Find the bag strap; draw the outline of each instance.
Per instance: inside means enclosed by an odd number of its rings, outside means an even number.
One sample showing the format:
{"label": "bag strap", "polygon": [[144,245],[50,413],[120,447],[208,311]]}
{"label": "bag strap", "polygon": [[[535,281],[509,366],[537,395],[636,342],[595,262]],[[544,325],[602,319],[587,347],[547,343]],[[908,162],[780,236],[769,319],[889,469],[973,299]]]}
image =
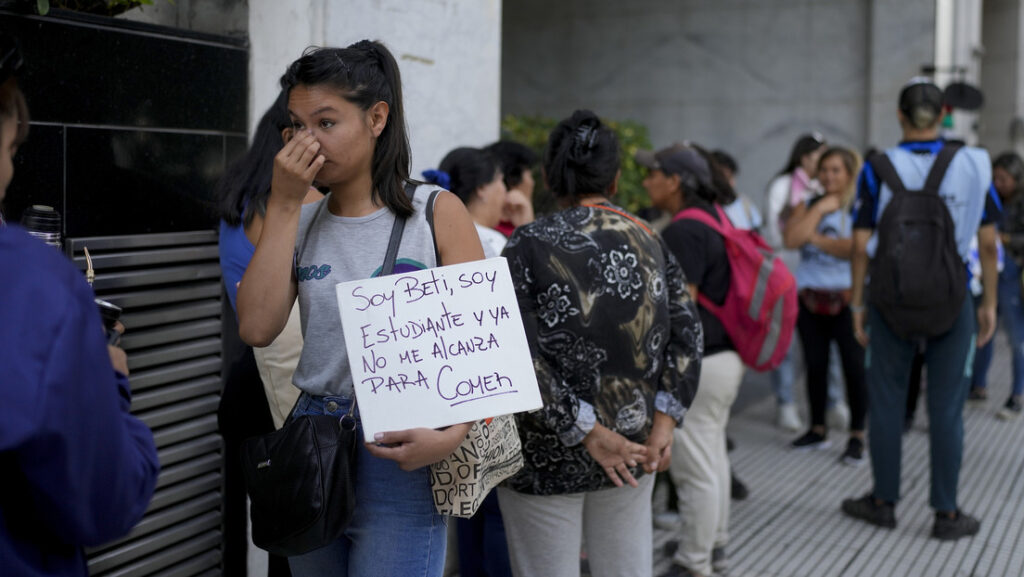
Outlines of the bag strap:
{"label": "bag strap", "polygon": [[906,192],[906,189],[894,166],[888,156],[884,153],[877,153],[867,160],[876,173],[886,185],[888,185],[894,194],[899,193]]}
{"label": "bag strap", "polygon": [[597,204],[580,204],[581,207],[600,209],[617,214],[631,221],[650,235],[653,235],[652,231],[645,225],[636,218],[625,212],[609,207]]}
{"label": "bag strap", "polygon": [[962,146],[960,142],[946,143],[938,154],[929,172],[924,186],[922,190],[938,194],[941,183],[954,157]]}
{"label": "bag strap", "polygon": [[437,197],[442,189],[435,189],[430,194],[427,201],[426,212],[425,216],[427,220],[433,241],[435,257],[437,266],[442,266],[442,262],[437,243],[434,219],[434,205]]}
{"label": "bag strap", "polygon": [[673,222],[684,219],[696,220],[706,225],[720,235],[724,236],[733,228],[729,219],[720,205],[714,203],[714,207],[718,216],[718,221],[706,211],[697,207],[693,207],[687,208],[681,211],[673,218]]}
{"label": "bag strap", "polygon": [[[387,276],[393,273],[399,247],[403,234],[407,218],[396,215],[385,256],[379,277]],[[416,185],[411,182],[407,182],[405,186],[405,191],[411,202],[415,192]]]}

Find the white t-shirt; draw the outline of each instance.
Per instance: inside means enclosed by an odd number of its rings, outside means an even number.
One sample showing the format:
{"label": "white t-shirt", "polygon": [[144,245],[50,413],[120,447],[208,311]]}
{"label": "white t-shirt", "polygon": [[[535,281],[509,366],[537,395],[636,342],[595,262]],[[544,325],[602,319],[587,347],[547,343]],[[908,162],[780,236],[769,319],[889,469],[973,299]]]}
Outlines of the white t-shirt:
{"label": "white t-shirt", "polygon": [[507,242],[507,238],[501,233],[496,230],[474,223],[484,251],[485,258],[492,258],[500,255]]}

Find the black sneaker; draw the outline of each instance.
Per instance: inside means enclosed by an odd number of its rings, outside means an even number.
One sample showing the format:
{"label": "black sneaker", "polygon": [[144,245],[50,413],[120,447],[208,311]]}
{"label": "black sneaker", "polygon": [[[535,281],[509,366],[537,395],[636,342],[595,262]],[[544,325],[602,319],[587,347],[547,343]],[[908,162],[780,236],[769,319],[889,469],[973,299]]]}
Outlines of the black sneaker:
{"label": "black sneaker", "polygon": [[731,499],[739,501],[745,500],[749,494],[749,490],[747,486],[733,474],[731,477]]}
{"label": "black sneaker", "polygon": [[830,447],[831,443],[825,435],[819,434],[811,430],[806,433],[802,436],[791,443],[791,447],[796,450],[822,450]]}
{"label": "black sneaker", "polygon": [[997,418],[1004,420],[1012,420],[1020,416],[1023,410],[1021,398],[1017,396],[1011,396],[997,414]]}
{"label": "black sneaker", "polygon": [[847,499],[842,502],[841,510],[847,515],[880,527],[891,529],[896,527],[896,523],[893,504],[876,501],[870,492],[863,497],[855,499]]}
{"label": "black sneaker", "polygon": [[972,536],[978,533],[980,529],[980,524],[979,520],[957,509],[955,517],[951,518],[944,514],[938,513],[936,515],[932,533],[933,537],[940,540],[955,540],[963,537]]}
{"label": "black sneaker", "polygon": [[866,461],[864,453],[864,442],[859,438],[851,437],[848,442],[845,450],[839,461],[846,465],[856,467],[863,465]]}
{"label": "black sneaker", "polygon": [[987,391],[985,388],[971,387],[967,399],[968,402],[974,404],[984,404],[987,400]]}
{"label": "black sneaker", "polygon": [[724,547],[714,547],[711,556],[711,565],[714,572],[719,573],[724,573],[728,568],[728,558]]}

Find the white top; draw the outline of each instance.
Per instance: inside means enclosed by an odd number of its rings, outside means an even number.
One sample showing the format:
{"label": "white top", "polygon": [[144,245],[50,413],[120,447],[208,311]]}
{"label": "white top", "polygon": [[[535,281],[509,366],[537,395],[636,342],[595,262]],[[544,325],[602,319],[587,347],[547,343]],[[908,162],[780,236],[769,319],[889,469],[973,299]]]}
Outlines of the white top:
{"label": "white top", "polygon": [[499,257],[507,242],[507,238],[501,233],[496,230],[474,223],[483,248],[484,253],[486,258]]}

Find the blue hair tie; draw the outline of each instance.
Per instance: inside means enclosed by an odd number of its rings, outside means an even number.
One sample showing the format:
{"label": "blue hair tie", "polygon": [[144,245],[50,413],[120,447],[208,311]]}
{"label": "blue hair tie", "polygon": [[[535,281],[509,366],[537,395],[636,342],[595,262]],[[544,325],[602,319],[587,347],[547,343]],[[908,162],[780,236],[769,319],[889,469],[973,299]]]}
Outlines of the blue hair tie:
{"label": "blue hair tie", "polygon": [[422,171],[422,174],[428,183],[435,184],[445,189],[450,190],[450,175],[446,172],[439,170],[431,170]]}

